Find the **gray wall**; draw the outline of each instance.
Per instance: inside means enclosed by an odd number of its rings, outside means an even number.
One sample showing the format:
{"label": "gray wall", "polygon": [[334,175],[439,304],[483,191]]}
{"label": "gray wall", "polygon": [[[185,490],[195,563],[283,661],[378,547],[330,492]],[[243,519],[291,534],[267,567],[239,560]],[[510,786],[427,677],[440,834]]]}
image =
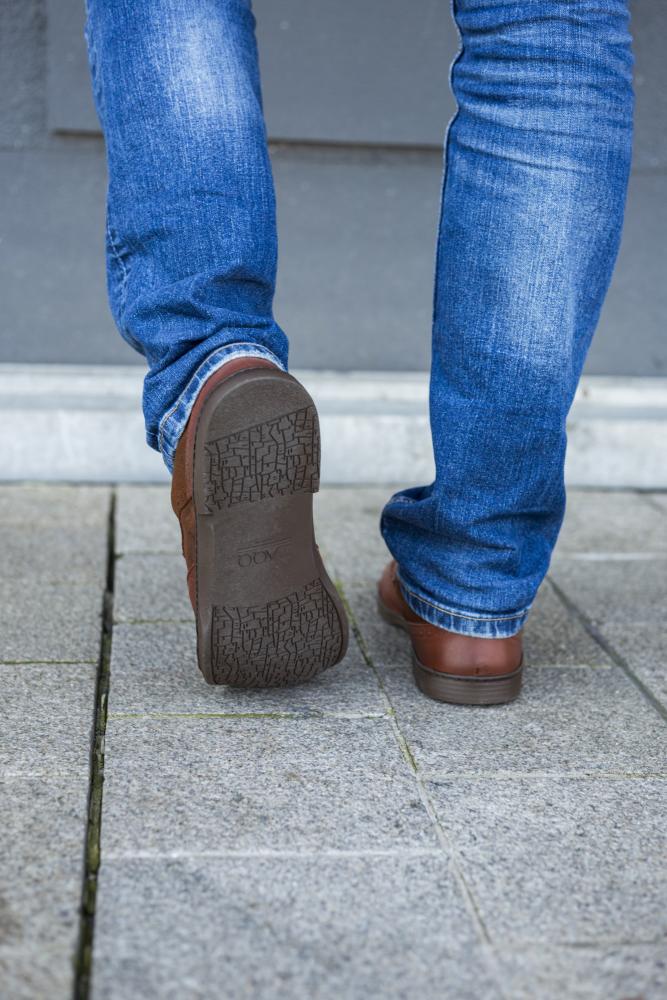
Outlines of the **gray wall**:
{"label": "gray wall", "polygon": [[[427,368],[433,256],[441,166],[440,141],[453,106],[447,86],[448,68],[456,43],[447,0],[255,0],[267,115],[278,195],[281,254],[276,313],[291,337],[293,365],[320,368]],[[82,36],[83,0],[0,0],[0,361],[142,362],[117,335],[107,311],[103,263],[104,153],[92,105]],[[590,373],[667,374],[667,342],[663,335],[667,306],[665,232],[667,217],[667,84],[662,66],[667,7],[663,0],[637,0],[632,4],[636,59],[637,118],[635,162],[621,257],[588,365]]]}

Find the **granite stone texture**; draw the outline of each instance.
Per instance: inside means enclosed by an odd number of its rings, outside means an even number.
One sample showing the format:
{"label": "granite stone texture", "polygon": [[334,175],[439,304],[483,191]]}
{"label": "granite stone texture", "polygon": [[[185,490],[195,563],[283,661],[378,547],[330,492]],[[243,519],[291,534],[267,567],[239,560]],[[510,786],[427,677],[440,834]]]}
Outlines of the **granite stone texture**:
{"label": "granite stone texture", "polygon": [[568,495],[566,514],[557,545],[557,554],[587,553],[604,554],[626,554],[667,553],[667,523],[659,511],[639,493],[628,491],[571,490]]}
{"label": "granite stone texture", "polygon": [[443,705],[423,697],[412,679],[410,644],[405,633],[379,619],[368,588],[356,588],[347,592],[368,656],[377,672],[419,768],[429,773],[454,773],[503,772],[511,770],[556,774],[578,772],[663,773],[667,768],[667,729],[651,705],[562,605],[546,585],[527,628],[527,665],[522,696],[515,704],[485,708]]}
{"label": "granite stone texture", "polygon": [[0,775],[40,776],[78,774],[87,777],[88,772],[95,699],[96,666],[92,664],[0,664]]}
{"label": "granite stone texture", "polygon": [[644,495],[644,498],[649,502],[667,514],[667,492],[653,492]]}
{"label": "granite stone texture", "polygon": [[43,998],[70,998],[73,988],[73,970],[78,939],[88,784],[86,775],[76,780],[44,775],[38,779],[0,780],[0,859],[0,994],[8,1000],[37,1000]]}
{"label": "granite stone texture", "polygon": [[59,1000],[73,995],[79,937],[96,683],[101,640],[101,619],[106,582],[110,494],[108,487],[45,486],[0,486],[0,691],[0,995],[15,1000]]}
{"label": "granite stone texture", "polygon": [[103,855],[216,854],[236,851],[299,850],[340,850],[437,848],[438,843],[409,767],[396,742],[388,719],[299,719],[270,716],[243,718],[205,716],[201,717],[133,719],[110,717],[106,732],[105,804],[102,845]]}
{"label": "granite stone texture", "polygon": [[667,881],[664,854],[667,844],[664,815],[667,799],[667,781],[643,779],[594,780],[589,778],[531,779],[516,776],[503,780],[439,780],[427,784],[438,814],[454,845],[463,872],[478,902],[481,917],[492,939],[507,944],[525,942],[584,947],[609,941],[630,944],[657,943],[667,932],[667,914],[664,903]]}
{"label": "granite stone texture", "polygon": [[144,486],[140,487],[125,485],[118,488],[117,496],[115,546],[118,553],[181,553],[181,543],[179,523],[171,507],[170,498],[170,490],[168,486]]}
{"label": "granite stone texture", "polygon": [[562,558],[553,562],[549,575],[570,601],[597,626],[604,626],[610,623],[639,625],[649,629],[664,618],[664,611],[667,606],[667,556],[662,558],[613,561],[582,561]]}
{"label": "granite stone texture", "polygon": [[105,524],[82,525],[75,523],[62,524],[42,520],[38,514],[34,525],[0,525],[0,548],[3,560],[3,578],[16,582],[37,581],[45,587],[72,584],[89,584],[93,586],[101,580],[101,569],[105,566],[107,551]]}
{"label": "granite stone texture", "polygon": [[8,578],[0,578],[0,663],[27,662],[96,662],[99,656],[103,592],[102,577],[97,584],[80,584],[74,585],[44,584],[38,579],[13,581]]}
{"label": "granite stone texture", "polygon": [[604,639],[623,660],[634,674],[660,703],[667,714],[667,617],[665,620],[654,623],[649,627],[639,624],[605,623],[600,630]]}
{"label": "granite stone texture", "polygon": [[502,983],[510,1000],[611,1000],[662,1000],[667,993],[667,960],[664,943],[660,942],[635,946],[616,942],[601,945],[567,947],[526,945],[511,952],[501,950],[499,958]]}
{"label": "granite stone texture", "polygon": [[205,1000],[227,997],[251,997],[255,1000],[349,998],[395,1000],[419,997],[423,1000],[499,1000],[502,995],[490,971],[485,948],[476,935],[473,919],[446,858],[439,855],[425,857],[377,856],[331,857],[302,854],[296,857],[111,860],[102,872],[96,934],[93,991],[94,1000],[125,1000],[129,996],[178,1000],[185,994]]}
{"label": "granite stone texture", "polygon": [[59,529],[68,524],[82,527],[97,526],[106,532],[109,509],[110,489],[105,486],[35,484],[7,485],[0,484],[0,525],[4,528],[13,526],[42,527],[46,524],[58,525]]}
{"label": "granite stone texture", "polygon": [[661,494],[573,492],[551,577],[539,591],[526,630],[526,684],[515,704],[485,708],[444,705],[425,698],[413,684],[408,636],[378,617],[374,585],[388,555],[378,530],[379,513],[393,488],[324,489],[315,500],[318,541],[353,615],[347,658],[309,684],[284,690],[244,691],[208,686],[197,670],[194,622],[187,595],[178,528],[165,487],[122,486],[117,490],[112,634],[101,650],[110,489],[103,488],[0,486],[0,736],[0,995],[16,1000],[69,999],[80,986],[79,925],[98,664],[109,665],[98,888],[94,924],[92,1000],[246,997],[261,1000],[374,1000],[662,1000],[667,990],[665,822],[667,799],[667,634],[665,630],[667,504]]}
{"label": "granite stone texture", "polygon": [[40,661],[94,661],[98,659],[103,595],[105,586],[110,490],[106,487],[57,486],[0,486],[0,549],[3,554],[0,570],[0,663]]}
{"label": "granite stone texture", "polygon": [[525,662],[528,667],[580,667],[589,668],[610,666],[612,662],[609,656],[584,627],[579,616],[567,607],[560,599],[547,580],[539,590],[530,612],[524,632],[524,650]]}
{"label": "granite stone texture", "polygon": [[293,687],[245,690],[207,684],[197,666],[195,624],[189,623],[118,625],[114,628],[111,667],[112,682],[109,703],[110,713],[271,713],[352,715],[359,714],[373,715],[386,713],[386,706],[375,674],[364,659],[353,636],[345,660],[320,674],[309,683]]}
{"label": "granite stone texture", "polygon": [[556,670],[538,668],[526,671],[522,695],[516,703],[480,709],[464,706],[444,706],[417,696],[403,681],[394,686],[388,678],[387,685],[399,726],[421,771],[436,774],[528,773],[533,774],[667,774],[667,731],[664,721],[620,669],[598,670]]}
{"label": "granite stone texture", "polygon": [[337,577],[348,587],[357,584],[375,586],[377,578],[386,562],[391,558],[379,531],[379,521],[382,508],[394,491],[391,487],[365,487],[352,490],[337,488],[323,490],[317,495],[314,508],[316,530],[319,543]]}
{"label": "granite stone texture", "polygon": [[188,595],[185,563],[181,555],[171,554],[128,554],[118,558],[116,562],[116,585],[114,605],[114,622],[146,622],[193,621],[193,614]]}

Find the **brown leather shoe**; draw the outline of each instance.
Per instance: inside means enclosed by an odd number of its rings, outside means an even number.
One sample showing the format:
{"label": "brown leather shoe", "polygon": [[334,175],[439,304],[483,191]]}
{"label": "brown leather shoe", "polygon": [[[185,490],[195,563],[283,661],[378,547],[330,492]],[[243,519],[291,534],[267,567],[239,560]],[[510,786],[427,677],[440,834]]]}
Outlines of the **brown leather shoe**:
{"label": "brown leather shoe", "polygon": [[200,391],[176,451],[172,487],[172,506],[180,521],[183,551],[188,569],[188,587],[196,618],[199,667],[208,683],[250,687],[284,685],[306,680],[344,657],[349,632],[344,608],[323,566],[313,533],[312,494],[318,490],[320,456],[318,415],[312,400],[297,380],[263,359],[244,357],[229,362],[208,378]]}
{"label": "brown leather shoe", "polygon": [[378,605],[381,616],[390,623],[406,630],[411,638],[413,650],[413,670],[416,682],[421,691],[434,699],[459,704],[491,705],[511,701],[520,694],[522,675],[522,642],[520,634],[509,638],[491,639],[460,635],[430,624],[415,614],[405,601],[397,577],[397,563],[393,561],[386,566],[378,585]]}

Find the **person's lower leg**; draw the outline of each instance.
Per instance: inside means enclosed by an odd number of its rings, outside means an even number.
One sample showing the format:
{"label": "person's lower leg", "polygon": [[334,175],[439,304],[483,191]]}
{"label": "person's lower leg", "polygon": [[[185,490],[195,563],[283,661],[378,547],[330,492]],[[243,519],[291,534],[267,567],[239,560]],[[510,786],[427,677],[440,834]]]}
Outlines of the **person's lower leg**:
{"label": "person's lower leg", "polygon": [[402,590],[412,610],[434,624],[455,632],[486,637],[510,636],[519,631],[548,565],[564,512],[565,423],[617,253],[630,159],[632,107],[630,42],[626,0],[607,2],[552,0],[527,5],[485,0],[455,0],[455,10],[463,46],[451,77],[459,111],[448,133],[436,279],[430,407],[437,478],[432,485],[401,491],[385,507],[382,533],[399,564]]}
{"label": "person's lower leg", "polygon": [[109,291],[112,311],[123,336],[146,357],[149,368],[143,391],[148,443],[161,450],[169,466],[192,405],[206,378],[226,361],[240,354],[256,354],[286,367],[288,342],[271,315],[277,256],[274,195],[261,104],[254,22],[249,0],[139,2],[88,0],[87,35],[96,101],[106,140],[109,171],[107,247]]}

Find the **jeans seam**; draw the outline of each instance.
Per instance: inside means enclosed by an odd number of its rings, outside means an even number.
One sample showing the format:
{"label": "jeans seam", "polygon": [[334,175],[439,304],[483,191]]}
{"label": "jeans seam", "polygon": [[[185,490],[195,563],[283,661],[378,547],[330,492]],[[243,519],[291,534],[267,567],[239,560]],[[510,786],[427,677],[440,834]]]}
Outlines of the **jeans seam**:
{"label": "jeans seam", "polygon": [[124,314],[126,301],[128,278],[129,280],[129,270],[122,257],[119,252],[118,245],[119,241],[112,228],[108,218],[107,219],[106,231],[110,249],[120,268],[122,274],[121,285],[119,291],[119,308],[118,313],[121,323]]}
{"label": "jeans seam", "polygon": [[457,19],[456,0],[450,0],[449,4],[451,17],[457,32],[458,42],[457,51],[449,65],[448,82],[450,91],[455,101],[456,107],[447,124],[443,142],[443,165],[441,179],[439,208],[438,212],[439,220],[437,232],[435,260],[435,276],[432,309],[432,331],[435,330],[439,289],[437,278],[439,267],[441,241],[440,236],[444,214],[445,194],[449,156],[450,135],[452,127],[460,112],[460,109],[453,85],[455,67],[461,58],[464,50],[463,37]]}
{"label": "jeans seam", "polygon": [[[123,329],[123,317],[125,310],[129,277],[129,269],[120,252],[121,241],[111,226],[109,204],[107,203],[105,226],[107,245],[121,272],[121,278],[118,293],[118,325],[124,339],[139,353],[144,354],[144,350],[140,344],[127,330]],[[85,0],[85,18],[84,35],[88,49],[90,73],[92,89],[99,118],[102,123],[104,119],[103,98],[103,91],[99,81],[98,68],[98,57],[96,48],[93,42],[93,33],[90,27],[91,14],[90,7],[91,0]]]}
{"label": "jeans seam", "polygon": [[440,605],[418,594],[406,585],[400,574],[397,574],[401,587],[416,600],[428,605],[438,611],[449,615],[453,617],[471,621],[486,622],[493,622],[512,621],[526,616],[530,610],[530,606],[522,611],[511,615],[495,616],[469,615],[454,611],[442,605]]}

